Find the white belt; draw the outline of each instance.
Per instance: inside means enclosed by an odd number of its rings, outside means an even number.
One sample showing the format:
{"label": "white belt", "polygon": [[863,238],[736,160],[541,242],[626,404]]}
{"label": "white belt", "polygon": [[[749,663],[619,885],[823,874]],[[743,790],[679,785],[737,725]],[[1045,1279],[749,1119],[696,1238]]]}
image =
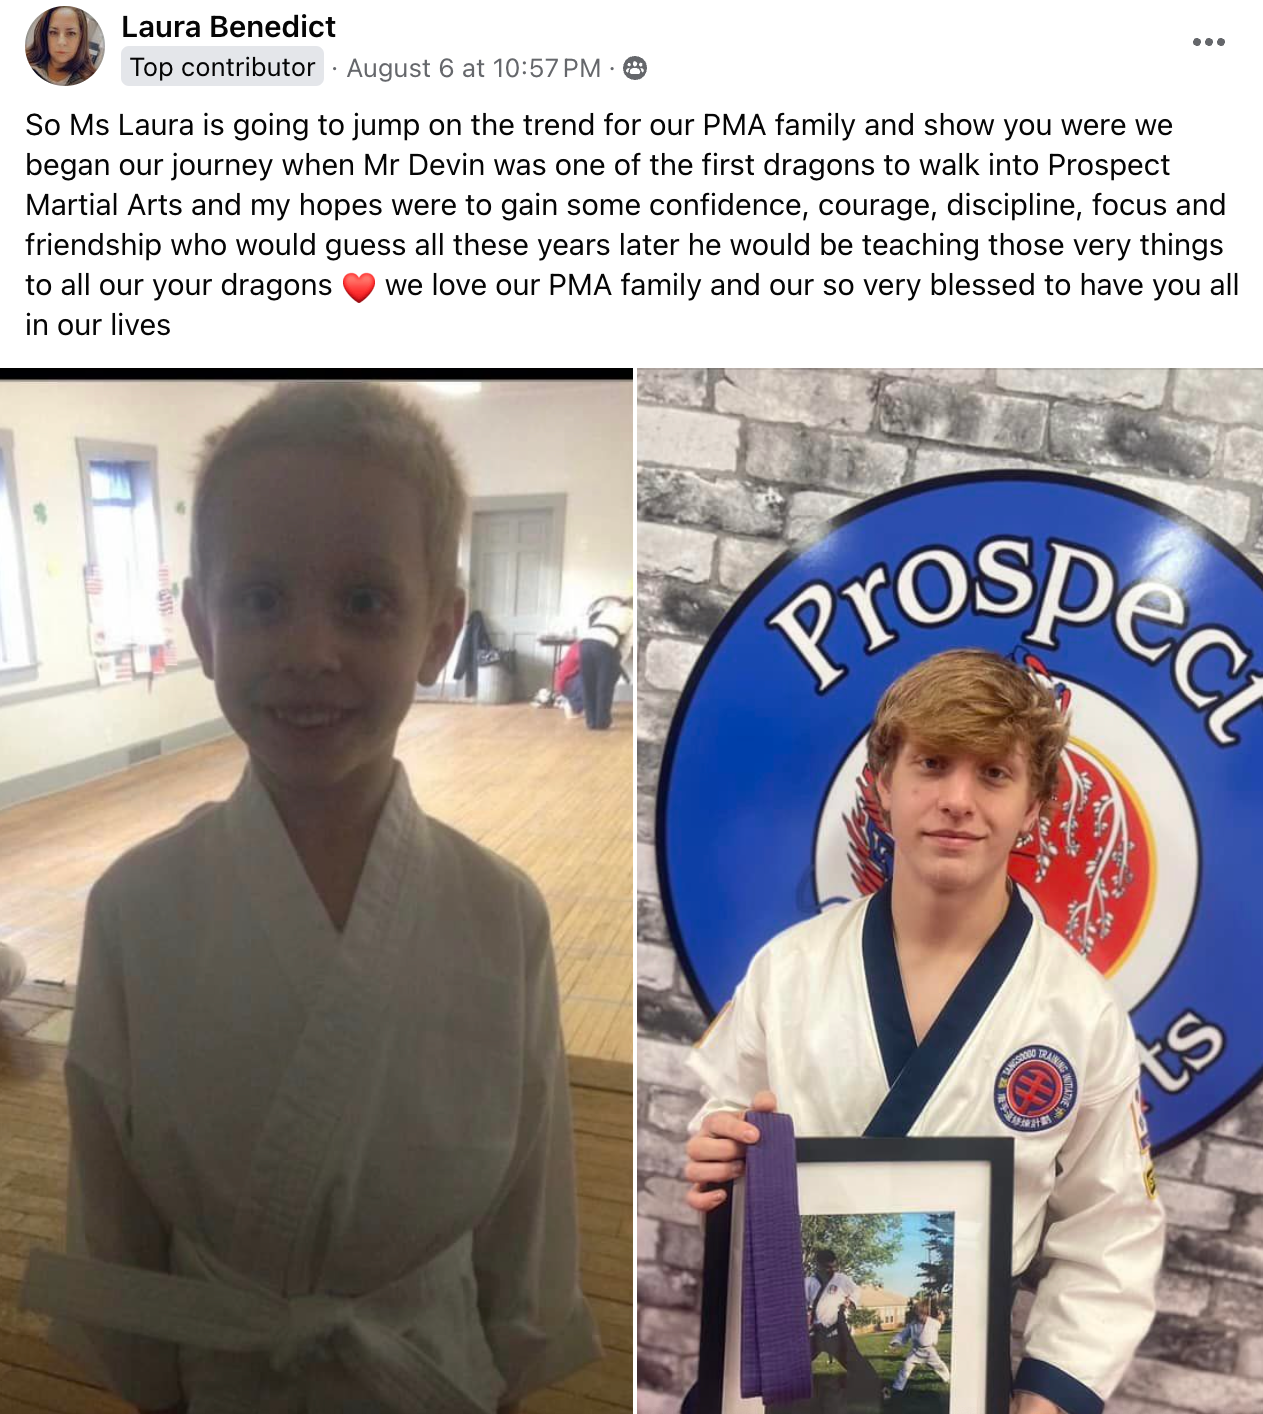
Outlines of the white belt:
{"label": "white belt", "polygon": [[260,1291],[36,1249],[31,1252],[20,1300],[24,1307],[74,1322],[209,1350],[267,1353],[274,1371],[295,1374],[317,1360],[335,1359],[383,1405],[402,1414],[488,1414],[427,1356],[372,1312],[373,1295],[356,1298],[311,1295],[286,1298]]}

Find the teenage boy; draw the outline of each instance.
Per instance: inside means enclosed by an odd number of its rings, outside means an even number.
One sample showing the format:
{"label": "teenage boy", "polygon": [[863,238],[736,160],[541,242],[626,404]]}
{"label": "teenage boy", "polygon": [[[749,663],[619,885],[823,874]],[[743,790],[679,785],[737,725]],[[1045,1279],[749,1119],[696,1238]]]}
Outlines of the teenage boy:
{"label": "teenage boy", "polygon": [[1016,1141],[1012,1273],[1022,1274],[1038,1256],[1044,1270],[1027,1325],[1025,1356],[1015,1376],[1014,1414],[1100,1414],[1150,1325],[1163,1246],[1163,1218],[1139,1121],[1137,1046],[1127,1015],[1094,968],[1030,911],[1006,875],[1014,845],[1054,808],[1059,759],[1070,729],[1050,694],[1013,663],[991,652],[959,649],[924,661],[891,685],[879,704],[868,741],[869,764],[894,846],[893,882],[875,894],[793,926],[758,952],[736,994],[690,1059],[712,1098],[695,1117],[688,1146],[691,1207],[706,1213],[725,1199],[715,1185],[742,1174],[744,1147],[759,1136],[741,1112],[785,1107],[802,1135],[1012,1136]]}

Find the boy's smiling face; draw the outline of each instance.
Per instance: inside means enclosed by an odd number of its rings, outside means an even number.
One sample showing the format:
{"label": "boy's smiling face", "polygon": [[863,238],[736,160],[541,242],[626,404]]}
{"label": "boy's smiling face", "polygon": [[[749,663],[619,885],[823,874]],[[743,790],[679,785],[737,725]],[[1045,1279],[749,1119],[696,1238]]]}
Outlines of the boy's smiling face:
{"label": "boy's smiling face", "polygon": [[996,759],[938,750],[912,739],[902,744],[892,766],[878,775],[877,788],[896,847],[896,870],[906,870],[924,886],[936,891],[987,890],[1005,877],[1010,854],[1019,835],[1034,828],[1040,805],[1033,797],[1023,749],[1018,746]]}
{"label": "boy's smiling face", "polygon": [[397,731],[412,702],[416,682],[434,682],[450,652],[463,618],[463,597],[454,589],[436,597],[423,558],[423,493],[403,475],[377,467],[350,465],[342,454],[292,449],[254,453],[230,468],[208,511],[204,582],[191,587],[182,600],[191,636],[229,723],[245,742],[258,772],[275,797],[318,807],[321,797],[333,801],[342,788],[384,789],[390,778]]}

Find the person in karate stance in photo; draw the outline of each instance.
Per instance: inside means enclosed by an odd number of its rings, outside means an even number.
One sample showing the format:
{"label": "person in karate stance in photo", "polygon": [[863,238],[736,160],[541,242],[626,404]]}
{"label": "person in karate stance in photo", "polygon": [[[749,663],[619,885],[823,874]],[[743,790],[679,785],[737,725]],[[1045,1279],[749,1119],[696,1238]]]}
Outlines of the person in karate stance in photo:
{"label": "person in karate stance in photo", "polygon": [[197,480],[185,617],[203,668],[250,759],[236,793],[125,854],[92,889],[66,1074],[72,1140],[67,1255],[33,1253],[23,1294],[26,1304],[62,1319],[54,1338],[142,1410],[225,1409],[320,1414],[414,1414],[419,1408],[490,1414],[596,1358],[600,1346],[578,1282],[574,1171],[567,1076],[548,918],[540,893],[520,871],[420,810],[393,750],[417,683],[435,681],[464,619],[456,556],[466,501],[458,472],[437,430],[400,393],[368,384],[314,382],[282,386],[210,441]]}
{"label": "person in karate stance in photo", "polygon": [[1015,1177],[1012,1272],[1016,1278],[1038,1258],[1044,1270],[1026,1327],[1025,1355],[1014,1377],[1015,1414],[1100,1414],[1151,1323],[1165,1227],[1139,1120],[1137,1044],[1126,1013],[1092,966],[1031,912],[1006,873],[1009,855],[1055,805],[1059,760],[1070,730],[1052,694],[1019,666],[995,653],[967,648],[930,657],[894,682],[880,700],[868,738],[868,762],[894,849],[892,881],[878,892],[790,927],[759,951],[734,996],[690,1058],[711,1098],[693,1121],[688,1147],[689,1204],[705,1213],[725,1199],[722,1183],[742,1174],[745,1146],[759,1137],[742,1112],[786,1108],[801,1135],[938,1135],[1014,1137]]}
{"label": "person in karate stance in photo", "polygon": [[913,1317],[890,1343],[890,1349],[896,1349],[908,1344],[910,1349],[891,1388],[896,1394],[903,1391],[916,1366],[926,1364],[946,1383],[950,1383],[950,1372],[936,1349],[941,1323],[930,1315],[928,1307],[922,1303],[915,1305]]}

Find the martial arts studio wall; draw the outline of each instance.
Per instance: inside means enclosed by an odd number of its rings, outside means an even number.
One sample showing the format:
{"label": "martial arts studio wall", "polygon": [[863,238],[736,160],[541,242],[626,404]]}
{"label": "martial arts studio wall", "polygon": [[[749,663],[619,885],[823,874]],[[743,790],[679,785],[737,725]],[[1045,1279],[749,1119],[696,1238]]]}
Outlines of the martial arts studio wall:
{"label": "martial arts studio wall", "polygon": [[[472,497],[566,496],[559,616],[567,622],[577,621],[587,605],[604,594],[631,594],[633,554],[632,488],[629,481],[631,394],[629,382],[563,381],[486,384],[482,397],[437,399],[423,393],[423,402],[447,431],[470,480]],[[461,554],[469,553],[466,534]]]}
{"label": "martial arts studio wall", "polygon": [[211,685],[197,667],[178,611],[164,620],[176,643],[177,665],[151,687],[148,678],[109,687],[99,686],[91,647],[84,569],[88,557],[77,439],[150,447],[156,454],[162,552],[171,568],[173,583],[187,573],[190,472],[204,433],[235,417],[259,397],[260,387],[230,382],[0,381],[0,427],[13,434],[13,462],[5,471],[15,480],[38,671],[15,682],[0,674],[0,807],[127,766],[129,748],[151,741],[177,747],[225,731]]}
{"label": "martial arts studio wall", "polygon": [[[268,389],[266,381],[89,381],[0,382],[0,431],[12,435],[12,453],[3,473],[16,488],[22,549],[38,671],[0,674],[0,808],[123,769],[133,761],[191,745],[226,731],[211,686],[201,675],[176,603],[161,625],[174,643],[176,661],[162,673],[101,686],[91,645],[84,569],[88,558],[78,441],[154,449],[162,554],[176,590],[187,573],[192,468],[205,434],[235,417]],[[488,382],[472,397],[452,397],[417,387],[416,395],[450,436],[465,470],[471,499],[528,496],[564,497],[559,618],[575,623],[588,603],[604,593],[630,593],[633,555],[628,475],[630,388],[629,382],[531,379],[520,383]],[[462,570],[467,572],[468,526],[462,542]]]}
{"label": "martial arts studio wall", "polygon": [[[794,541],[879,495],[956,473],[1018,470],[1067,473],[1145,496],[1216,532],[1247,563],[1263,571],[1263,374],[1253,370],[784,370],[641,370],[638,379],[638,527],[639,739],[638,920],[639,1322],[640,1414],[672,1414],[695,1376],[702,1245],[701,1227],[684,1202],[684,1127],[701,1102],[684,1058],[706,1025],[674,949],[659,891],[655,851],[655,791],[671,720],[704,644],[745,589]],[[1263,1094],[1256,1090],[1156,1160],[1159,1185],[1169,1222],[1167,1254],[1157,1293],[1159,1315],[1107,1414],[1263,1409],[1263,1343],[1257,1333],[1263,1270]],[[807,669],[791,661],[782,692],[815,691]],[[1225,1010],[1238,983],[1226,971],[1217,986]],[[1233,729],[1258,736],[1258,704]],[[1237,825],[1257,839],[1257,818]],[[1192,1075],[1189,1095],[1208,1082]],[[1255,1027],[1235,1027],[1238,1044]]]}

